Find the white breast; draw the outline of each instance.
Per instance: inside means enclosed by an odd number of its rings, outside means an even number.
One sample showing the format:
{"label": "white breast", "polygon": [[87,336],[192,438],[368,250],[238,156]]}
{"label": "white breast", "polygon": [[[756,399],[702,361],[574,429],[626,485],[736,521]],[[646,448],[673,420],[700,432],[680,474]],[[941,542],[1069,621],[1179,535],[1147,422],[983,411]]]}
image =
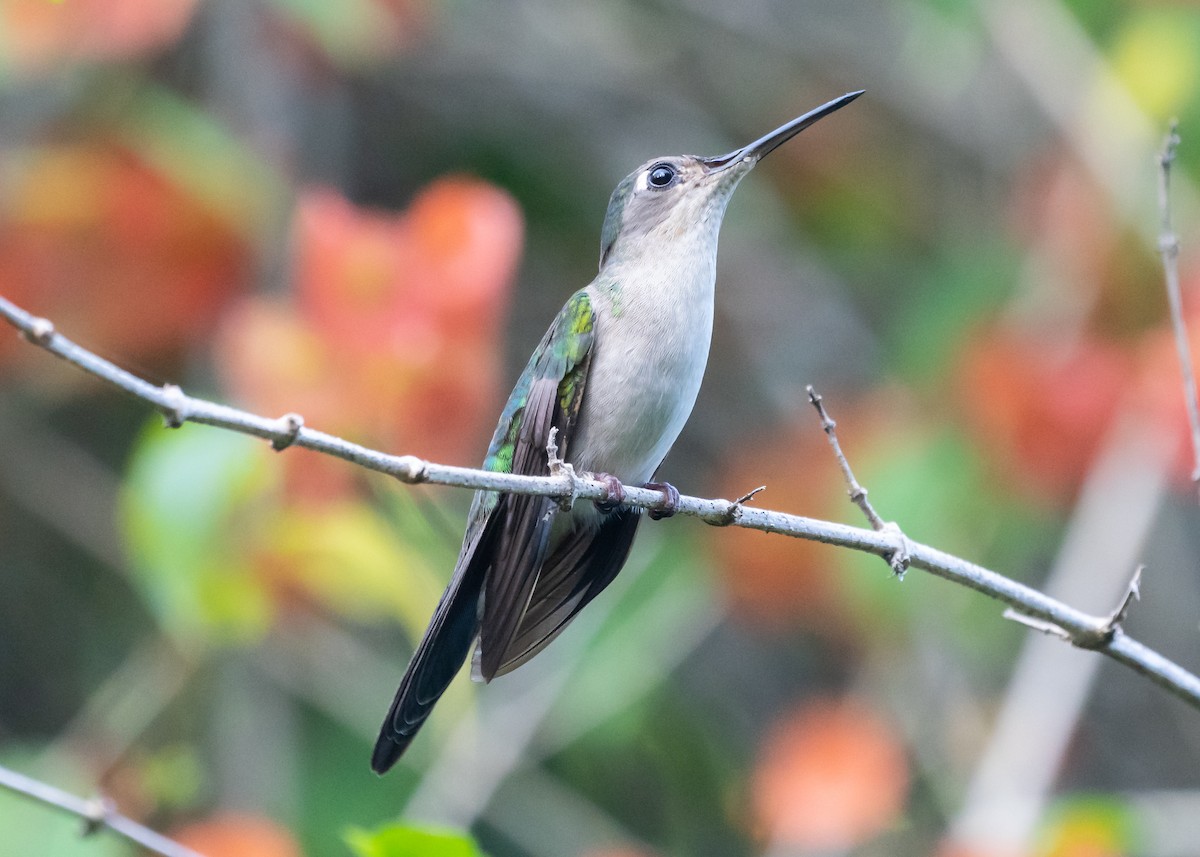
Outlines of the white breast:
{"label": "white breast", "polygon": [[610,473],[630,485],[649,481],[677,438],[690,415],[703,378],[711,340],[715,273],[715,243],[702,249],[679,239],[665,244],[673,258],[657,258],[652,265],[623,264],[606,269],[588,288],[597,315],[596,334],[577,433],[566,456],[579,470]]}

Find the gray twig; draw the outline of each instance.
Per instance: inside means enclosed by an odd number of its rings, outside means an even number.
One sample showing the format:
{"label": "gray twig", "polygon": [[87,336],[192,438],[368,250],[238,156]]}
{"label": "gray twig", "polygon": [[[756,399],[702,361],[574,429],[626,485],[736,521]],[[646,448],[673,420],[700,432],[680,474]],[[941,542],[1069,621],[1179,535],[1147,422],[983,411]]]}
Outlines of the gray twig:
{"label": "gray twig", "polygon": [[[605,482],[577,475],[525,476],[437,464],[412,456],[391,456],[303,426],[295,431],[292,445],[331,455],[413,484],[425,482],[474,489],[559,498],[607,499]],[[274,420],[185,395],[182,402],[171,401],[161,389],[119,368],[54,332],[40,341],[34,334],[40,320],[0,297],[0,314],[37,344],[90,373],[164,411],[178,407],[188,421],[216,426],[277,442],[293,433]],[[1095,617],[988,569],[917,542],[905,539],[910,565],[979,592],[1012,607],[1024,616],[1050,623],[1073,635],[1102,632],[1112,617]],[[681,496],[678,511],[715,525],[732,525],[835,545],[890,558],[898,551],[894,534],[745,506],[739,501]],[[1094,649],[1142,674],[1200,711],[1200,678],[1123,633],[1114,633]],[[662,492],[629,485],[622,500],[626,505],[652,509],[662,505]]]}
{"label": "gray twig", "polygon": [[1119,629],[1126,617],[1133,601],[1140,600],[1140,585],[1145,566],[1140,563],[1135,569],[1122,601],[1109,617],[1107,624],[1111,632]]}
{"label": "gray twig", "polygon": [[1139,565],[1135,570],[1121,602],[1107,618],[1090,628],[1066,628],[1054,622],[1031,616],[1013,607],[1005,610],[1003,617],[1046,634],[1059,637],[1080,648],[1094,650],[1101,649],[1111,643],[1116,635],[1122,632],[1122,625],[1134,600],[1140,600],[1140,582],[1145,565]]}
{"label": "gray twig", "polygon": [[549,473],[554,478],[564,477],[570,481],[571,489],[570,493],[558,500],[560,509],[565,512],[569,512],[578,496],[578,478],[573,466],[559,456],[559,448],[557,444],[558,428],[553,425],[549,430],[546,447]]}
{"label": "gray twig", "polygon": [[103,797],[82,798],[0,765],[0,786],[39,802],[76,816],[83,821],[82,836],[90,836],[105,828],[162,857],[203,857],[196,852],[120,814],[111,800]]}
{"label": "gray twig", "polygon": [[765,484],[750,491],[733,501],[729,501],[725,512],[717,519],[705,519],[706,523],[715,526],[729,526],[736,523],[744,505],[766,489]]}
{"label": "gray twig", "polygon": [[902,579],[910,564],[909,540],[896,522],[884,522],[874,509],[867,497],[868,492],[857,480],[841,448],[836,432],[836,423],[829,415],[820,396],[811,384],[805,388],[810,402],[818,412],[822,428],[827,436],[846,483],[850,500],[860,508],[875,531],[892,537],[896,545],[893,551],[885,557],[896,576]]}
{"label": "gray twig", "polygon": [[1159,180],[1158,191],[1161,222],[1159,241],[1174,337],[1182,374],[1185,398],[1192,440],[1194,466],[1191,477],[1200,490],[1200,402],[1190,349],[1180,286],[1178,268],[1179,240],[1172,227],[1170,204],[1170,174],[1180,140],[1177,131],[1177,122],[1172,121],[1159,158]]}

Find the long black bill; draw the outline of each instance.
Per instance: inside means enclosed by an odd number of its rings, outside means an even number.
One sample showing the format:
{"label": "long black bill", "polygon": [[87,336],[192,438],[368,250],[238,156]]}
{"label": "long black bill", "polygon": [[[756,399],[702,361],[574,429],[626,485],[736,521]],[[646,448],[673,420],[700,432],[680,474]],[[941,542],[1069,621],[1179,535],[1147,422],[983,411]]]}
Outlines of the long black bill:
{"label": "long black bill", "polygon": [[858,90],[839,97],[789,122],[749,144],[730,153],[718,157],[702,159],[710,169],[719,170],[750,159],[756,162],[812,124],[847,105],[863,94],[866,90]]}

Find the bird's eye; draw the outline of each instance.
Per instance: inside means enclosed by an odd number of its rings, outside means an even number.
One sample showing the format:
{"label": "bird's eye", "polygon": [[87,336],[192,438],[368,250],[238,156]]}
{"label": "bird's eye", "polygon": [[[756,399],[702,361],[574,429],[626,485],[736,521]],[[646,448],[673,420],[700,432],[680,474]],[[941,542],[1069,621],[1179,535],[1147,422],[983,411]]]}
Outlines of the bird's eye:
{"label": "bird's eye", "polygon": [[649,170],[647,176],[647,181],[649,186],[656,189],[662,189],[671,185],[676,181],[678,174],[675,168],[669,164],[662,163],[652,166]]}

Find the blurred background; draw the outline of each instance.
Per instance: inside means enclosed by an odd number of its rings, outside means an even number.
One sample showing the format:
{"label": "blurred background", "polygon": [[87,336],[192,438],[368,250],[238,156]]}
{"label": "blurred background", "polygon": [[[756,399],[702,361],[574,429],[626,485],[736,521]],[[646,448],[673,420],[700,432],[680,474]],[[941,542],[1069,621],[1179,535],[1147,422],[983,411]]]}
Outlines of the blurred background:
{"label": "blurred background", "polygon": [[[559,305],[594,275],[607,194],[630,169],[660,153],[720,154],[845,91],[868,94],[770,156],[736,193],[722,235],[713,355],[695,414],[661,473],[689,495],[736,497],[765,482],[757,505],[860,525],[803,391],[810,382],[827,397],[845,448],[881,514],[917,539],[986,565],[1097,614],[1112,609],[1137,563],[1148,566],[1127,630],[1192,670],[1200,669],[1200,521],[1157,247],[1156,153],[1172,116],[1183,134],[1173,196],[1193,349],[1200,352],[1200,208],[1192,178],[1200,164],[1200,12],[1193,4],[1083,0],[745,0],[430,2],[423,0],[0,0],[0,292],[87,347],[146,378],[273,416],[298,410],[309,425],[394,452],[477,465],[507,390]],[[168,432],[150,411],[12,336],[0,336],[0,763],[83,795],[103,790],[128,814],[211,855],[391,855],[383,829],[398,822],[470,832],[492,857],[829,854],[1184,857],[1200,853],[1200,715],[1130,671],[1001,619],[1001,605],[916,571],[898,582],[879,559],[681,518],[645,525],[624,574],[542,657],[486,688],[459,677],[402,763],[383,780],[367,768],[374,733],[455,560],[469,494],[404,487],[337,461],[195,425]],[[135,851],[111,835],[80,841],[76,821],[0,792],[0,853],[123,856]]]}

